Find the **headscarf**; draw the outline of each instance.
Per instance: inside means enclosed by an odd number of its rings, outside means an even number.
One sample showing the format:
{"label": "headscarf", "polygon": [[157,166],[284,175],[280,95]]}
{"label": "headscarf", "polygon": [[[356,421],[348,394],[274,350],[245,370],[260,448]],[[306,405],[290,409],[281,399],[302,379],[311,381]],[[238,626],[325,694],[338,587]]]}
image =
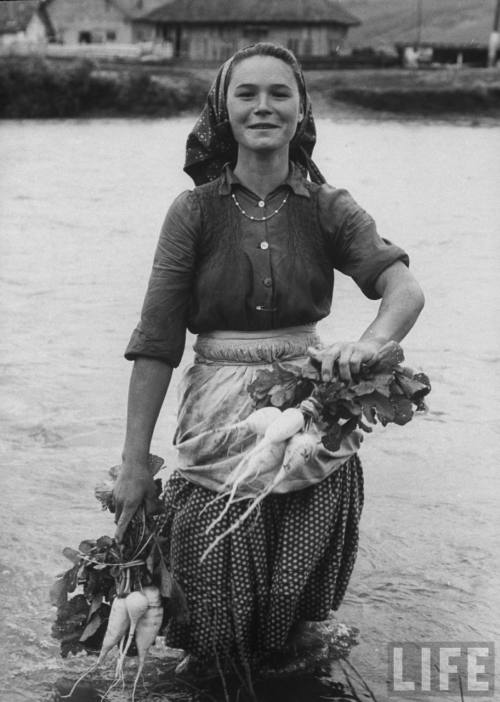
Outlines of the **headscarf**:
{"label": "headscarf", "polygon": [[[205,105],[196,123],[187,140],[184,170],[193,180],[197,186],[218,178],[226,162],[235,163],[237,158],[237,143],[233,137],[228,115],[226,97],[229,71],[234,59],[233,56],[222,65],[209,91]],[[297,76],[304,115],[290,144],[290,160],[297,164],[315,183],[325,183],[324,178],[311,157],[316,140],[316,132],[310,100],[307,92],[303,75],[301,71]]]}

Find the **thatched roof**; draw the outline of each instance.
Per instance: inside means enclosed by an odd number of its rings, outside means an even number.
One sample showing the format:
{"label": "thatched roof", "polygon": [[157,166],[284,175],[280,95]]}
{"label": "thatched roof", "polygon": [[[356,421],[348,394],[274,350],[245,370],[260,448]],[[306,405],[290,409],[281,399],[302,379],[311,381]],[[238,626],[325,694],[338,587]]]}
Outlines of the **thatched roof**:
{"label": "thatched roof", "polygon": [[355,26],[360,24],[360,20],[332,0],[174,0],[141,17],[141,20],[179,24],[293,24],[338,24],[346,26]]}
{"label": "thatched roof", "polygon": [[[128,6],[132,4],[123,0],[109,0],[112,6],[116,9],[122,14],[123,14],[125,19],[131,19],[134,17],[142,15],[140,12]],[[59,0],[43,0],[42,1],[42,8],[46,8],[50,10],[50,6]],[[60,0],[58,1],[62,3],[66,2],[66,0]],[[0,1],[0,5],[5,4],[0,0]],[[104,5],[105,0],[102,0],[102,4]],[[90,12],[89,15],[90,18]]]}

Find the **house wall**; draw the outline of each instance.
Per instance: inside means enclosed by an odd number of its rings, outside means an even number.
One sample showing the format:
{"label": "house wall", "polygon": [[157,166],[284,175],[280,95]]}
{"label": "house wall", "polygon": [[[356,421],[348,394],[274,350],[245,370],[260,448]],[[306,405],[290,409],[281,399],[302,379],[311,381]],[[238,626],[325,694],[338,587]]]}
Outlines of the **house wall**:
{"label": "house wall", "polygon": [[48,39],[46,26],[38,15],[39,14],[34,14],[27,27],[25,32],[26,40],[33,43],[43,43]]}
{"label": "house wall", "polygon": [[346,27],[326,27],[316,26],[302,27],[288,26],[276,27],[263,25],[259,26],[240,27],[184,26],[177,41],[175,27],[156,25],[156,38],[167,40],[178,46],[177,56],[194,60],[224,61],[238,49],[258,41],[271,41],[282,45],[290,49],[298,56],[331,56],[342,43],[347,31]]}
{"label": "house wall", "polygon": [[[167,4],[168,0],[120,0],[120,6],[125,10],[135,17],[139,15],[149,13],[158,8]],[[140,20],[135,20],[132,26],[132,42],[148,42],[153,41],[156,35],[156,28],[150,23],[141,23]]]}
{"label": "house wall", "polygon": [[0,35],[0,47],[6,47],[14,45],[20,42],[25,42],[25,33],[21,31],[16,33],[5,33]]}
{"label": "house wall", "polygon": [[154,41],[156,37],[156,27],[152,24],[138,21],[134,21],[132,28],[132,42],[147,42]]}
{"label": "house wall", "polygon": [[14,33],[8,33],[0,35],[0,46],[4,47],[25,44],[38,44],[45,43],[48,39],[45,25],[38,15],[35,13],[29,22],[25,30]]}
{"label": "house wall", "polygon": [[432,53],[432,60],[437,63],[444,64],[453,64],[486,67],[488,63],[488,51],[486,47],[482,48],[476,48],[464,46],[458,46],[449,48],[441,47],[433,48]]}
{"label": "house wall", "polygon": [[133,39],[132,26],[121,11],[109,0],[53,0],[47,4],[46,10],[54,27],[57,40],[67,44],[76,44],[81,42],[85,34],[90,39],[91,43],[99,43],[104,42],[131,43]]}

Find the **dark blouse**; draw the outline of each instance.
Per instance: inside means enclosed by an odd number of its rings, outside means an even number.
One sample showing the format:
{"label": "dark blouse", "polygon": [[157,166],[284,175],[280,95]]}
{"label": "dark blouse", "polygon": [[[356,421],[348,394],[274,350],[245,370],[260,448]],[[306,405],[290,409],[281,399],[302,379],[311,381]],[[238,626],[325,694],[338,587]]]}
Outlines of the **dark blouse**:
{"label": "dark blouse", "polygon": [[[335,268],[352,277],[368,298],[379,298],[374,286],[379,275],[398,259],[408,265],[408,257],[403,250],[378,236],[373,220],[352,198],[346,190],[310,183],[292,163],[289,177],[264,202],[240,183],[228,167],[217,180],[180,194],[170,207],[162,228],[140,322],[133,333],[125,354],[130,361],[140,355],[160,359],[175,367],[179,364],[184,350],[186,329],[195,334],[217,330],[252,331],[275,329],[316,322],[330,314]],[[279,211],[265,221],[251,221],[241,211],[258,218]],[[240,210],[232,197],[232,192],[236,197]]]}

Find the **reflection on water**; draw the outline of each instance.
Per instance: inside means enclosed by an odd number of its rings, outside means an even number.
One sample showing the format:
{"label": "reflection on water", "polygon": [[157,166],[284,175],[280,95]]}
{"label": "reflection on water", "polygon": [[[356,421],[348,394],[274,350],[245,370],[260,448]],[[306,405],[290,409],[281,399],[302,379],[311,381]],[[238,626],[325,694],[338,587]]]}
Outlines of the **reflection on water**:
{"label": "reflection on water", "polygon": [[70,694],[74,684],[74,681],[66,678],[62,678],[57,680],[54,686],[52,696],[49,702],[63,702],[63,700],[68,700],[68,702],[99,702],[102,698],[102,694],[93,684],[83,682]]}
{"label": "reflection on water", "polygon": [[[53,616],[46,594],[54,575],[67,567],[60,549],[113,530],[109,515],[99,512],[92,487],[120,457],[129,366],[122,358],[123,348],[137,319],[162,218],[173,196],[191,183],[180,171],[184,139],[193,120],[186,118],[166,121],[9,122],[0,126],[0,203],[2,314],[0,341],[1,449],[3,453],[0,580],[4,614],[1,667],[8,692],[1,698],[12,702],[50,700],[57,679],[74,680],[90,662],[82,657],[62,661],[49,634]],[[382,234],[410,250],[413,270],[425,289],[428,302],[420,323],[404,344],[409,366],[425,368],[433,382],[429,413],[403,428],[388,427],[368,437],[362,450],[366,479],[366,500],[359,557],[350,589],[338,617],[361,629],[361,641],[351,659],[381,700],[385,697],[389,641],[498,641],[500,600],[498,554],[494,546],[498,528],[499,367],[498,284],[500,210],[498,192],[500,128],[441,124],[332,121],[324,118],[318,122],[317,162],[333,184],[346,187],[375,216]],[[362,298],[350,281],[338,275],[333,315],[319,328],[325,339],[358,336],[375,312],[373,303]],[[175,418],[175,387],[162,412],[153,448],[172,468],[175,459],[170,447]],[[150,662],[146,677],[148,685],[156,680],[157,662]],[[90,701],[93,687],[79,690]],[[101,675],[112,678],[112,663]]]}
{"label": "reflection on water", "polygon": [[[320,702],[320,700],[355,700],[347,683],[336,682],[328,678],[309,675],[297,675],[287,679],[282,677],[263,681],[256,681],[249,686],[236,679],[226,679],[223,685],[219,679],[207,682],[201,687],[189,682],[180,682],[173,686],[171,680],[163,681],[161,675],[157,683],[149,683],[149,692],[156,699],[171,700],[175,699],[181,702],[212,702],[219,699],[228,702],[255,702],[255,697],[261,702]],[[100,691],[90,683],[84,683],[70,695],[73,681],[62,677],[55,683],[50,702],[99,702],[105,689]],[[112,692],[107,699],[114,700],[124,700],[121,691],[117,694]],[[351,681],[352,689],[355,685]]]}

